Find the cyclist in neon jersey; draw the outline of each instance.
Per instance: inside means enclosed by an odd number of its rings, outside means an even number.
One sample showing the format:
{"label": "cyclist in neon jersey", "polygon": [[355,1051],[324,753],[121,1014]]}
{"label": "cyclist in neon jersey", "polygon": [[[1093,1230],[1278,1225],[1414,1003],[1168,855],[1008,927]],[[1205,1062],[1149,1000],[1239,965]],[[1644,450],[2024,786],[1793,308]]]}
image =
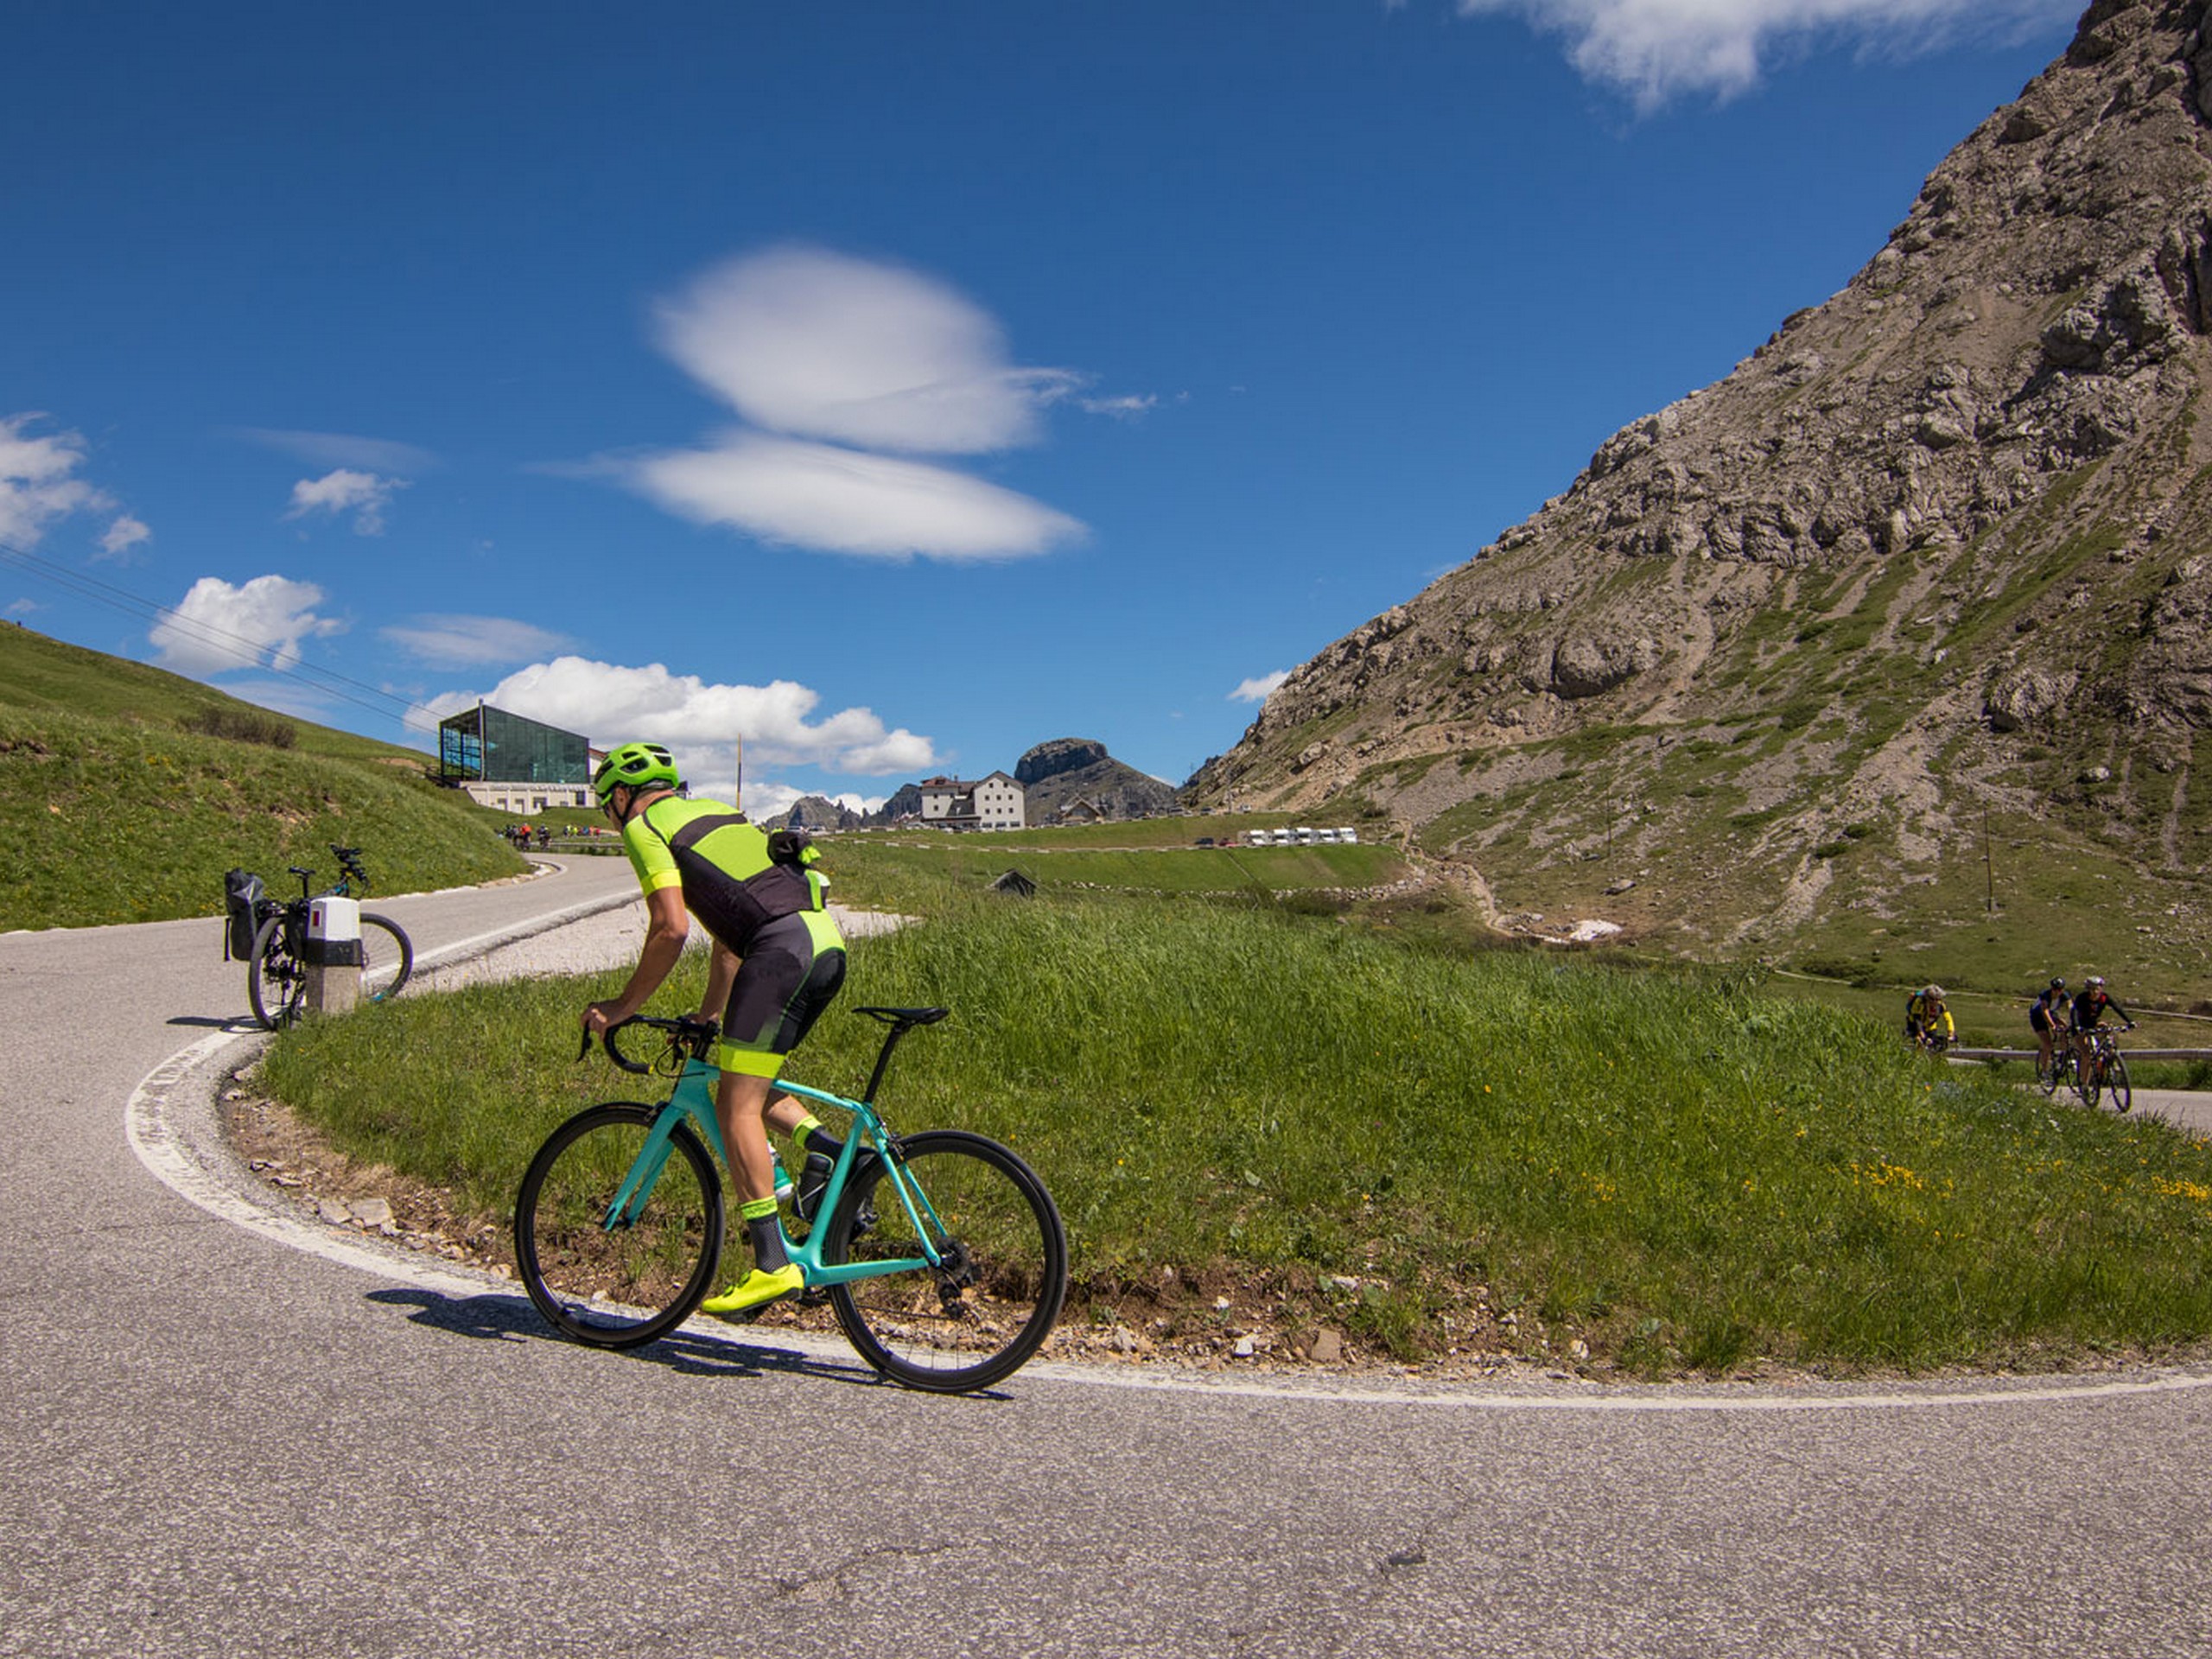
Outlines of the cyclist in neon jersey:
{"label": "cyclist in neon jersey", "polygon": [[618,826],[646,897],[649,931],[636,967],[620,995],[588,1005],[582,1024],[596,1034],[639,1012],[677,963],[695,914],[715,939],[707,988],[698,1018],[720,1020],[716,1113],[755,1256],[753,1271],[701,1307],[712,1313],[746,1313],[804,1289],[803,1270],[788,1259],[777,1219],[768,1124],[794,1138],[800,1152],[834,1153],[839,1144],[788,1094],[770,1100],[771,1086],[783,1063],[841,988],[847,967],[844,943],[822,901],[823,880],[808,868],[815,855],[802,836],[764,832],[732,807],[711,800],[686,798],[672,755],[659,744],[628,743],[611,750],[593,778],[601,810]]}

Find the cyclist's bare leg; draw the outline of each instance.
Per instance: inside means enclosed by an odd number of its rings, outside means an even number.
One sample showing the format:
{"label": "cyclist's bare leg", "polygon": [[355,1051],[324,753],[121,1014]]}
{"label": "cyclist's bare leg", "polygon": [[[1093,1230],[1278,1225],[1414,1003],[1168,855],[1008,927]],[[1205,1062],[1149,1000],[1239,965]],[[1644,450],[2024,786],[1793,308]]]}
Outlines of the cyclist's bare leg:
{"label": "cyclist's bare leg", "polygon": [[[773,1192],[773,1161],[766,1132],[766,1110],[771,1079],[724,1070],[716,1088],[716,1116],[731,1159],[733,1180],[741,1202],[772,1198]],[[788,1096],[779,1104],[789,1105]]]}

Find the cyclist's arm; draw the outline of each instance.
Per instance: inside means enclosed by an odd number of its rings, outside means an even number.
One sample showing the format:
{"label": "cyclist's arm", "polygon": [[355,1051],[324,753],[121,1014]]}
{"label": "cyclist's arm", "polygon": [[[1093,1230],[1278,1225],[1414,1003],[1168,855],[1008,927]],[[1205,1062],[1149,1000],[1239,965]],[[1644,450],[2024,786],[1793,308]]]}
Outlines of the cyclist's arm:
{"label": "cyclist's arm", "polygon": [[652,888],[647,893],[648,932],[637,964],[623,990],[614,998],[588,1004],[582,1023],[593,1032],[601,1032],[637,1013],[673,969],[682,954],[689,930],[689,915],[678,885]]}

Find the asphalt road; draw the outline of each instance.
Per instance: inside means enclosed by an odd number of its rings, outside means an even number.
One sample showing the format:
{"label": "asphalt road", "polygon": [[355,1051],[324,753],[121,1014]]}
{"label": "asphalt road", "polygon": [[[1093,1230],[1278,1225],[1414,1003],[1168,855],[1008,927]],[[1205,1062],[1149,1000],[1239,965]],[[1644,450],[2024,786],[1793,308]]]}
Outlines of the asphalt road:
{"label": "asphalt road", "polygon": [[[690,1336],[624,1357],[554,1340],[507,1287],[354,1254],[232,1211],[188,1146],[226,1024],[243,1015],[243,969],[222,962],[216,921],[2,937],[0,1230],[0,1655],[2174,1655],[2212,1653],[2212,1374],[2171,1373],[1864,1389],[1609,1390],[1540,1377],[1490,1390],[1211,1384],[1032,1366],[988,1398],[935,1399],[877,1384],[845,1354]],[[426,954],[623,891],[619,861],[584,861],[554,880],[387,902]]]}

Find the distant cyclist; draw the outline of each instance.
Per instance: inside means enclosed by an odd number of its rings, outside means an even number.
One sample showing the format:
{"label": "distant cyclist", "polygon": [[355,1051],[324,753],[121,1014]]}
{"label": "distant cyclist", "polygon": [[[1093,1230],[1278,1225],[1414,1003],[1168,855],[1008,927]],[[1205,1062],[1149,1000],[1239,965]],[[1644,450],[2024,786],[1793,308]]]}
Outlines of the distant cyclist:
{"label": "distant cyclist", "polygon": [[2037,1035],[2038,1048],[2037,1070],[2039,1077],[2048,1074],[2052,1065],[2060,1020],[2068,1018],[2070,1011],[2063,977],[2054,977],[2031,1003],[2029,1013],[2030,1024]]}
{"label": "distant cyclist", "polygon": [[637,1013],[677,964],[695,913],[715,941],[699,1018],[718,1020],[716,1112],[755,1258],[753,1271],[701,1307],[711,1313],[745,1313],[803,1290],[803,1270],[788,1258],[778,1222],[768,1124],[795,1138],[801,1150],[829,1151],[841,1145],[787,1094],[769,1101],[772,1079],[842,987],[846,969],[845,944],[823,903],[823,880],[807,868],[816,856],[802,835],[764,832],[732,807],[712,800],[686,798],[671,751],[657,744],[629,743],[610,751],[592,780],[601,809],[618,826],[647,899],[648,932],[636,967],[619,995],[588,1005],[582,1023],[597,1034]]}
{"label": "distant cyclist", "polygon": [[2107,1010],[2112,1012],[2122,1021],[2122,1029],[2133,1030],[2134,1022],[2125,1008],[2108,995],[2103,976],[2090,975],[2085,982],[2083,989],[2073,999],[2069,1027],[2077,1062],[2085,1080],[2088,1076],[2088,1033],[2095,1029]]}
{"label": "distant cyclist", "polygon": [[1939,1050],[1948,1047],[1955,1038],[1955,1021],[1946,1004],[1943,987],[1931,984],[1909,996],[1906,1010],[1906,1033],[1910,1040]]}

